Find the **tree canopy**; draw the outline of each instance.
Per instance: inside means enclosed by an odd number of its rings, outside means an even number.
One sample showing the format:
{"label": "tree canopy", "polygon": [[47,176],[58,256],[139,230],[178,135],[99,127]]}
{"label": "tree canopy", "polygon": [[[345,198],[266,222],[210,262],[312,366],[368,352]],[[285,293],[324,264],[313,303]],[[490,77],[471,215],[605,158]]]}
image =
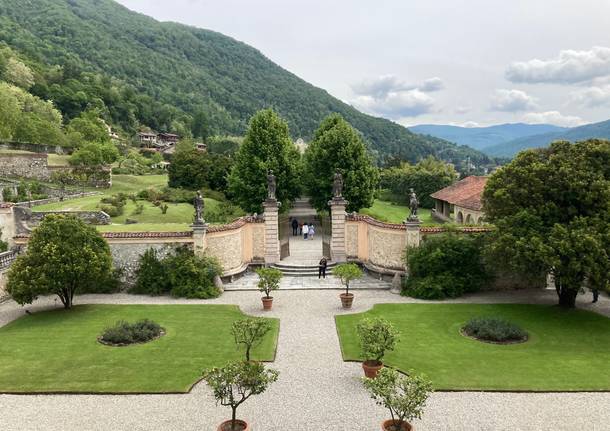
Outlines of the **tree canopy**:
{"label": "tree canopy", "polygon": [[260,111],[252,117],[243,143],[235,155],[235,163],[228,179],[229,191],[233,200],[247,212],[262,212],[262,204],[267,196],[267,175],[270,170],[276,177],[277,189],[276,194],[277,200],[281,202],[283,208],[288,208],[290,203],[300,195],[300,181],[298,165],[300,156],[290,137],[287,123],[272,109],[266,109]]}
{"label": "tree canopy", "polygon": [[342,174],[344,183],[343,196],[348,202],[348,211],[355,211],[372,205],[379,178],[378,170],[374,165],[361,136],[352,126],[337,113],[326,118],[320,125],[313,140],[306,150],[304,157],[304,175],[305,187],[314,207],[319,210],[323,210],[328,207],[327,203],[332,197],[332,187],[334,174],[337,170]]}
{"label": "tree canopy", "polygon": [[31,235],[26,253],[19,256],[10,269],[8,275],[7,291],[18,304],[32,303],[39,295],[52,294],[58,295],[65,308],[71,308],[75,294],[96,284],[103,284],[111,278],[112,268],[112,260],[108,244],[95,229],[74,216],[54,215],[47,215]]}
{"label": "tree canopy", "polygon": [[491,251],[500,256],[512,267],[524,272],[549,273],[554,276],[560,306],[574,307],[576,297],[580,289],[587,285],[592,288],[602,289],[607,286],[610,272],[610,141],[594,139],[573,144],[566,142],[555,142],[548,148],[521,152],[512,162],[492,175],[488,182],[483,195],[484,209],[487,220],[497,226]]}

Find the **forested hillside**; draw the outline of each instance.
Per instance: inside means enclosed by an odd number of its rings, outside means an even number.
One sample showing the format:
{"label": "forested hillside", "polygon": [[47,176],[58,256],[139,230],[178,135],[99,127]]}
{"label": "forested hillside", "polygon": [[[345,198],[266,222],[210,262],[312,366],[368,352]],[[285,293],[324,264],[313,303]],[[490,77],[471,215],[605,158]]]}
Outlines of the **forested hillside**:
{"label": "forested hillside", "polygon": [[468,155],[476,163],[489,163],[487,156],[463,146],[456,146],[441,139],[414,134],[397,124],[361,113],[271,62],[254,48],[218,33],[173,23],[162,23],[133,12],[110,0],[0,0],[0,42],[9,46],[34,72],[35,83],[29,91],[44,100],[52,100],[67,122],[91,107],[99,110],[110,124],[130,134],[143,125],[159,131],[172,131],[182,134],[193,132],[196,137],[217,134],[243,134],[248,120],[258,109],[274,107],[289,123],[293,137],[309,138],[322,119],[332,112],[339,112],[364,135],[369,146],[378,159],[395,156],[414,161],[426,155],[442,154],[442,158],[460,164]]}

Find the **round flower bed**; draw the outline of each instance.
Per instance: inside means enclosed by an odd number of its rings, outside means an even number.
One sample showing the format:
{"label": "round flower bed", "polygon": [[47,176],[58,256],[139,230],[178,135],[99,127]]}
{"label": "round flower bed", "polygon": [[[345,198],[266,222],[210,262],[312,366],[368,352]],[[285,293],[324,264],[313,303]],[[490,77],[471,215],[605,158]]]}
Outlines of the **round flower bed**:
{"label": "round flower bed", "polygon": [[98,341],[103,344],[113,346],[126,346],[134,344],[140,344],[148,342],[163,336],[165,333],[164,329],[158,324],[148,319],[144,319],[133,323],[129,323],[125,321],[119,321],[113,326],[105,329],[103,333],[98,337]]}
{"label": "round flower bed", "polygon": [[472,338],[485,342],[501,344],[509,344],[525,342],[528,338],[528,333],[517,325],[504,319],[489,317],[470,319],[462,329],[463,334]]}

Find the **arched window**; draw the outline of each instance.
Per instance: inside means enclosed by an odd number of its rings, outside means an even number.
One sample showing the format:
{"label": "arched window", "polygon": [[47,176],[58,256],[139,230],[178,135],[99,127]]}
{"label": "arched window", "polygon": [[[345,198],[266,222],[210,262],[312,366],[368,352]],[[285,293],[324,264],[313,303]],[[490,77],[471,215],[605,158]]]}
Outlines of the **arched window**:
{"label": "arched window", "polygon": [[463,215],[461,211],[459,211],[457,215],[457,223],[462,224],[463,224]]}
{"label": "arched window", "polygon": [[470,224],[468,225],[472,224],[472,218],[470,214],[469,213],[466,217],[465,224]]}

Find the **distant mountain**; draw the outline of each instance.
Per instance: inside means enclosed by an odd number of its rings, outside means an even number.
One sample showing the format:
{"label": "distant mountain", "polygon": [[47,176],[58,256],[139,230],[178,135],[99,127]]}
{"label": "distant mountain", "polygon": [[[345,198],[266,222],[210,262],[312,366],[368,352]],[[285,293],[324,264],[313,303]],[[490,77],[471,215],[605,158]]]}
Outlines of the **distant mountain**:
{"label": "distant mountain", "polygon": [[66,119],[93,105],[113,124],[130,134],[143,124],[159,131],[180,133],[193,127],[196,121],[208,128],[210,134],[243,134],[252,115],[262,108],[273,107],[287,120],[294,138],[311,138],[319,124],[329,113],[339,113],[361,132],[373,154],[380,160],[399,158],[414,162],[423,157],[442,153],[444,159],[459,163],[468,157],[476,163],[494,163],[486,155],[465,146],[459,146],[441,139],[413,133],[396,123],[362,113],[272,62],[255,48],[219,33],[170,22],[161,22],[134,12],[110,0],[0,0],[0,46],[6,44],[19,54],[38,73],[37,84],[32,90],[41,98],[54,100]]}
{"label": "distant mountain", "polygon": [[448,125],[419,125],[408,128],[413,132],[432,136],[447,140],[462,145],[467,145],[472,148],[486,152],[485,148],[496,146],[517,139],[541,134],[562,132],[569,129],[547,124],[534,124],[512,123],[497,125],[486,127],[463,127]]}
{"label": "distant mountain", "polygon": [[490,147],[485,148],[484,152],[492,156],[499,157],[513,157],[520,151],[530,148],[546,147],[552,142],[557,140],[578,141],[594,138],[599,138],[610,139],[610,120],[602,122],[589,124],[573,128],[568,129],[562,132],[546,133],[517,139]]}

